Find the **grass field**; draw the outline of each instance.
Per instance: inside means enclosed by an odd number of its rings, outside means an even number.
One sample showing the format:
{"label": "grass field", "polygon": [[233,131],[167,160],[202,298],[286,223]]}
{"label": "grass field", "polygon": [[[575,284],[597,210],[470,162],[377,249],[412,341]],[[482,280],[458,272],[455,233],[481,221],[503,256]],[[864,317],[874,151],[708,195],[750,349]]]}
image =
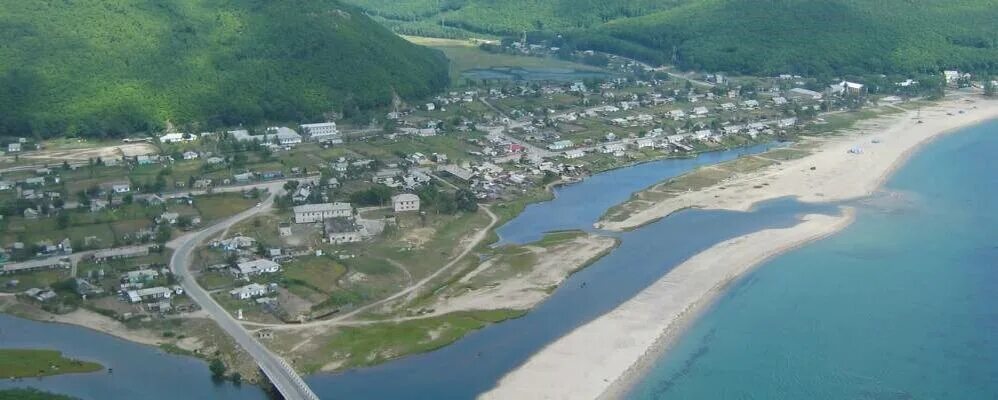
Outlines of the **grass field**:
{"label": "grass field", "polygon": [[61,352],[53,350],[21,349],[0,349],[0,376],[17,378],[49,376],[63,374],[95,372],[104,369],[100,364],[70,359],[62,356]]}
{"label": "grass field", "polygon": [[341,329],[327,339],[321,350],[305,356],[303,360],[305,371],[312,372],[329,362],[330,355],[343,361],[341,368],[346,368],[378,364],[405,355],[426,352],[442,347],[455,341],[472,331],[480,329],[490,324],[522,315],[520,311],[497,310],[453,313],[438,317],[395,323],[382,323],[359,327],[349,327]]}
{"label": "grass field", "polygon": [[292,262],[287,263],[282,266],[284,278],[295,284],[307,286],[317,291],[327,294],[331,293],[337,285],[337,281],[346,273],[346,267],[329,257],[321,256],[306,256],[297,258]]}
{"label": "grass field", "polygon": [[245,198],[239,193],[221,193],[195,197],[194,206],[200,214],[203,220],[203,224],[207,225],[214,221],[231,216],[255,206],[259,199]]}
{"label": "grass field", "polygon": [[541,68],[556,68],[578,70],[595,71],[600,69],[592,66],[546,57],[537,57],[490,53],[479,49],[477,44],[467,40],[432,38],[409,36],[402,36],[413,43],[441,50],[450,61],[450,69],[451,81],[455,84],[461,84],[461,73],[470,69],[480,68],[503,67]]}

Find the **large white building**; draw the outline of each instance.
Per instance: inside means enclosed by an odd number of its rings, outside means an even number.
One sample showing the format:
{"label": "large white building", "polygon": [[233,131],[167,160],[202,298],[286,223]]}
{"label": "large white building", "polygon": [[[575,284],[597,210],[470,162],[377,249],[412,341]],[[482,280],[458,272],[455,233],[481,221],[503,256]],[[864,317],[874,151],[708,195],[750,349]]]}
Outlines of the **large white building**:
{"label": "large white building", "polygon": [[162,143],[172,143],[187,142],[196,140],[195,136],[184,133],[170,133],[160,137],[159,140]]}
{"label": "large white building", "polygon": [[285,127],[269,127],[267,130],[268,136],[273,135],[278,143],[282,145],[292,145],[301,143],[302,139],[300,135],[292,129]]}
{"label": "large white building", "polygon": [[305,124],[301,125],[302,132],[312,141],[319,142],[325,142],[342,143],[342,139],[335,123],[333,122],[327,122],[325,123]]}
{"label": "large white building", "polygon": [[274,273],[280,271],[280,265],[273,261],[266,259],[259,259],[255,260],[237,263],[235,267],[231,270],[234,274],[241,277],[258,275],[266,273]]}
{"label": "large white building", "polygon": [[297,206],[293,208],[295,223],[313,223],[321,221],[328,218],[345,217],[350,217],[352,214],[352,206],[348,203],[337,202],[337,203],[312,204]]}
{"label": "large white building", "polygon": [[420,199],[416,194],[404,193],[392,197],[393,208],[395,212],[419,211],[420,207]]}
{"label": "large white building", "polygon": [[234,139],[239,142],[254,141],[258,141],[267,143],[276,142],[282,145],[294,145],[302,142],[301,136],[295,131],[285,127],[272,127],[267,129],[267,134],[259,135],[253,135],[244,129],[229,131],[228,134]]}

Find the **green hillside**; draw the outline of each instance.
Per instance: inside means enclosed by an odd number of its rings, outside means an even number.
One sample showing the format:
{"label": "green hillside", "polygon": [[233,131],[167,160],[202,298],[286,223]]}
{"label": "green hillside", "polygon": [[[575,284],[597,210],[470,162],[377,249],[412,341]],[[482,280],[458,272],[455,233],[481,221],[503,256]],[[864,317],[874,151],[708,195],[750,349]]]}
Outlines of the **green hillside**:
{"label": "green hillside", "polygon": [[670,10],[632,19],[613,21],[600,28],[599,33],[656,50],[664,60],[689,68],[759,73],[798,72],[807,74],[930,71],[948,67],[958,67],[974,70],[994,70],[998,65],[998,1],[987,0],[702,0]]}
{"label": "green hillside", "polygon": [[111,135],[162,128],[167,122],[193,129],[277,120],[314,120],[331,111],[355,114],[370,106],[389,104],[394,93],[404,98],[428,95],[448,84],[447,61],[439,52],[414,45],[394,35],[356,9],[333,0],[30,0],[0,0],[0,134],[53,136],[58,134]]}
{"label": "green hillside", "polygon": [[412,0],[391,2],[387,0],[348,0],[379,16],[379,20],[397,30],[415,34],[446,35],[517,35],[524,30],[562,34],[566,40],[561,46],[610,51],[657,63],[672,63],[684,68],[766,74],[791,72],[813,74],[901,73],[954,68],[995,71],[998,67],[998,0],[601,0]]}

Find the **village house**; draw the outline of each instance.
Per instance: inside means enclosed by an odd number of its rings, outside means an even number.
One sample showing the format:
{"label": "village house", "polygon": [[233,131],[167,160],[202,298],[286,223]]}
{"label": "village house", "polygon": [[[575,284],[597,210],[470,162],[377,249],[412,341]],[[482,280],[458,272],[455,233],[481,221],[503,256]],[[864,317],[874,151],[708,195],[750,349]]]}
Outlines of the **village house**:
{"label": "village house", "polygon": [[366,235],[366,231],[362,225],[357,224],[354,218],[340,217],[325,219],[324,224],[325,231],[330,243],[335,244],[351,243],[361,241]]}
{"label": "village house", "polygon": [[573,146],[573,142],[570,140],[562,140],[551,143],[547,146],[549,150],[555,151],[567,149]]}
{"label": "village house", "polygon": [[821,93],[814,91],[802,88],[792,88],[787,93],[787,97],[796,100],[820,100],[824,97]]}
{"label": "village house", "polygon": [[580,150],[569,150],[564,153],[565,158],[570,159],[575,159],[583,157],[585,155],[584,151]]}
{"label": "village house", "polygon": [[269,294],[276,291],[276,284],[272,283],[267,286],[256,283],[253,283],[234,289],[229,292],[232,297],[241,300],[245,300]]}
{"label": "village house", "polygon": [[280,269],[280,264],[268,259],[255,259],[257,260],[247,261],[237,263],[235,267],[231,268],[231,272],[238,277],[246,277],[259,275],[267,273],[277,273]]}
{"label": "village house", "polygon": [[404,193],[403,194],[399,194],[392,197],[393,211],[398,212],[419,211],[420,207],[420,199],[416,194]]}
{"label": "village house", "polygon": [[123,283],[136,284],[145,283],[153,280],[159,277],[159,272],[155,270],[149,269],[138,269],[140,270],[129,271],[122,275],[121,279]]}
{"label": "village house", "polygon": [[623,143],[609,143],[601,147],[601,153],[609,154],[625,151],[625,147]]}
{"label": "village house", "polygon": [[12,143],[8,144],[8,152],[11,153],[21,152],[22,151],[22,147],[20,143]]}
{"label": "village house", "polygon": [[773,98],[772,97],[772,101],[775,106],[779,106],[786,105],[788,102],[786,98],[778,96]]}
{"label": "village house", "polygon": [[140,257],[145,256],[149,254],[149,246],[131,246],[129,247],[123,247],[101,250],[98,251],[93,254],[93,260],[97,262],[102,262],[110,260]]}
{"label": "village house", "polygon": [[153,287],[151,288],[146,288],[127,291],[127,297],[129,302],[134,304],[144,302],[163,299],[168,299],[172,297],[174,293],[172,289],[164,287]]}
{"label": "village house", "polygon": [[639,139],[635,142],[636,146],[638,149],[645,148],[650,148],[654,147],[655,143],[653,139],[643,138],[644,139]]}
{"label": "village house", "polygon": [[699,107],[695,107],[692,111],[693,114],[697,116],[706,116],[709,112],[708,108],[706,107],[701,106]]}
{"label": "village house", "polygon": [[352,207],[350,203],[337,202],[337,203],[312,204],[297,206],[293,208],[294,220],[298,224],[318,222],[328,218],[344,217],[348,217],[352,215],[353,211]]}
{"label": "village house", "polygon": [[113,193],[120,194],[131,192],[130,183],[126,182],[116,182],[110,184],[111,190]]}
{"label": "village house", "polygon": [[194,151],[186,151],[182,153],[182,158],[185,160],[193,160],[199,158],[199,153],[198,153]]}

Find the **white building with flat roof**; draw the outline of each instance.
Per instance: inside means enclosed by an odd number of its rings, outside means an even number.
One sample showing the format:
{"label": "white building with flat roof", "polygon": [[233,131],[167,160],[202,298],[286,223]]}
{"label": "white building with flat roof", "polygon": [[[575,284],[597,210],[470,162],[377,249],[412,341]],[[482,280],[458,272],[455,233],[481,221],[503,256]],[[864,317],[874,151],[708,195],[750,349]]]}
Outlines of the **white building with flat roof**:
{"label": "white building with flat roof", "polygon": [[293,210],[295,223],[313,223],[321,221],[328,218],[345,217],[351,216],[353,209],[350,203],[337,202],[337,203],[310,204],[293,207]]}
{"label": "white building with flat roof", "polygon": [[404,193],[392,197],[393,208],[395,212],[419,211],[420,207],[420,199],[416,194]]}
{"label": "white building with flat roof", "polygon": [[325,142],[342,143],[342,139],[338,130],[337,125],[333,122],[327,122],[325,123],[305,124],[301,125],[302,132],[307,136],[310,141],[319,142]]}
{"label": "white building with flat roof", "polygon": [[239,262],[232,270],[233,273],[238,276],[251,276],[269,273],[274,273],[280,271],[280,264],[267,259],[257,259],[251,261]]}

